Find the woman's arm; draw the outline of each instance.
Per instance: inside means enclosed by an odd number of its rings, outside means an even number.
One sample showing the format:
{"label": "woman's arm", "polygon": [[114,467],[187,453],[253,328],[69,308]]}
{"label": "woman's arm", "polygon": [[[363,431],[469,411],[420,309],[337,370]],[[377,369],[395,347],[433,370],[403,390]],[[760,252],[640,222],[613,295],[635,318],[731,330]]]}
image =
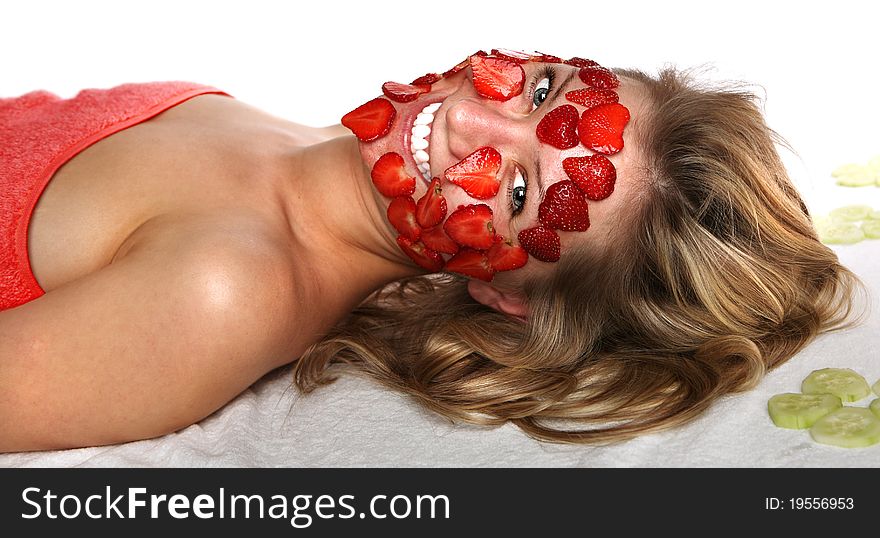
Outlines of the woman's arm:
{"label": "woman's arm", "polygon": [[162,435],[196,422],[224,405],[270,369],[295,359],[291,285],[279,285],[291,277],[289,267],[259,241],[184,240],[178,232],[159,241],[145,241],[129,249],[127,254],[102,270],[54,290],[39,299],[0,314],[0,451],[55,449],[116,443]]}

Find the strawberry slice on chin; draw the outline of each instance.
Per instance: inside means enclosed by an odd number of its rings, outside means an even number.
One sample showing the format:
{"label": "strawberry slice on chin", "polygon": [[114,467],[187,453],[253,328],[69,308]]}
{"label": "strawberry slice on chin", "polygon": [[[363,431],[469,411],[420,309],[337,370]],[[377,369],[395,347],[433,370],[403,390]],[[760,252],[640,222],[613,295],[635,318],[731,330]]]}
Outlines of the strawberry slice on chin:
{"label": "strawberry slice on chin", "polygon": [[396,110],[389,100],[382,97],[377,97],[344,115],[341,120],[342,125],[351,130],[360,141],[365,142],[373,141],[386,135],[390,130],[396,115]]}
{"label": "strawberry slice on chin", "polygon": [[409,175],[404,168],[404,160],[402,156],[395,152],[389,152],[381,156],[374,165],[371,171],[371,178],[374,185],[381,194],[389,198],[394,198],[400,196],[408,196],[414,194],[416,181],[414,177]]}
{"label": "strawberry slice on chin", "polygon": [[412,197],[405,196],[393,198],[387,209],[387,218],[394,228],[398,231],[400,235],[414,242],[419,240],[421,235],[421,229],[416,220],[416,204]]}
{"label": "strawberry slice on chin", "polygon": [[418,265],[423,268],[431,272],[437,272],[443,269],[443,260],[439,253],[427,247],[420,241],[413,241],[402,235],[397,237],[397,243],[404,253]]}
{"label": "strawberry slice on chin", "polygon": [[497,178],[497,174],[501,166],[501,154],[493,148],[488,146],[479,148],[456,164],[448,168],[444,173],[446,179],[464,190],[467,194],[473,198],[481,200],[490,198],[496,195],[500,187],[500,182]]}
{"label": "strawberry slice on chin", "polygon": [[434,177],[426,192],[419,200],[416,205],[416,220],[419,226],[423,228],[431,228],[439,224],[446,215],[447,211],[447,204],[445,199],[442,195],[442,190],[440,186],[440,178]]}

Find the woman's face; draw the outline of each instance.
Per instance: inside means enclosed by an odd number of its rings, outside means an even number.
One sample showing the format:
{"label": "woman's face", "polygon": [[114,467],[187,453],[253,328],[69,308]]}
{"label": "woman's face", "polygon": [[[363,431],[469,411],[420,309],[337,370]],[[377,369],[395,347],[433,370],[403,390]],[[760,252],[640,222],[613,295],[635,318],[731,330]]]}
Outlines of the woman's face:
{"label": "woman's face", "polygon": [[[372,169],[384,154],[392,152],[402,155],[405,174],[416,178],[413,201],[420,200],[430,189],[430,178],[437,178],[447,210],[442,223],[448,232],[459,206],[481,205],[489,208],[497,244],[501,239],[512,247],[524,246],[530,254],[520,270],[492,272],[492,282],[516,284],[528,272],[552,270],[552,262],[539,260],[553,256],[543,251],[543,242],[522,245],[534,239],[522,230],[553,229],[563,256],[576,240],[598,245],[614,239],[615,217],[637,193],[636,182],[630,182],[639,152],[632,140],[632,129],[620,129],[624,147],[589,149],[583,138],[597,146],[581,117],[594,103],[570,93],[589,88],[579,75],[580,67],[563,63],[521,62],[524,77],[521,92],[509,98],[488,98],[480,81],[474,84],[474,69],[470,66],[431,84],[430,90],[407,102],[391,102],[396,112],[388,132],[375,140],[361,143],[361,152],[367,168]],[[592,185],[604,192],[584,192],[574,188],[578,165],[587,166],[582,158],[593,155],[590,166],[607,157],[617,178]],[[624,79],[612,90],[595,90],[593,94],[615,94],[620,104],[608,109],[618,113],[623,106],[632,117],[640,115],[644,100],[636,83]],[[489,246],[479,245],[467,249],[488,252]],[[460,181],[470,176],[481,178],[477,182]],[[619,117],[610,117],[610,122],[628,123]],[[447,263],[454,255],[440,252]],[[607,168],[599,175],[609,180]]]}

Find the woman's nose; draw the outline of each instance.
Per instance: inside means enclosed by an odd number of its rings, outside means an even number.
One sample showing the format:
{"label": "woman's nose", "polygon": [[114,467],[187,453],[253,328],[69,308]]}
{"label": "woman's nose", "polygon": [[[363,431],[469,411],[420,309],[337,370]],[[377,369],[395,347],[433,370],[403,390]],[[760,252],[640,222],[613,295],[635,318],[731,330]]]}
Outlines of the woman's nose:
{"label": "woman's nose", "polygon": [[492,146],[498,149],[520,140],[522,135],[523,126],[514,118],[496,103],[487,103],[484,99],[474,98],[464,98],[451,105],[446,113],[446,123],[448,134],[448,144],[450,152],[456,157],[462,159],[478,148],[484,146]]}

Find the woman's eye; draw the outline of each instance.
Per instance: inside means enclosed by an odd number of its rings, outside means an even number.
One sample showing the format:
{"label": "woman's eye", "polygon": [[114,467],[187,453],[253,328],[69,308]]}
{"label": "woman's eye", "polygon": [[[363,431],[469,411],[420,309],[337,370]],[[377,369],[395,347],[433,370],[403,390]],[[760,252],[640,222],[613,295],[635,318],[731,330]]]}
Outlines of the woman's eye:
{"label": "woman's eye", "polygon": [[522,210],[525,205],[526,199],[526,182],[519,170],[517,170],[511,186],[511,203],[514,216]]}
{"label": "woman's eye", "polygon": [[550,80],[547,76],[538,81],[532,96],[533,104],[533,110],[542,104],[547,97],[550,87]]}

